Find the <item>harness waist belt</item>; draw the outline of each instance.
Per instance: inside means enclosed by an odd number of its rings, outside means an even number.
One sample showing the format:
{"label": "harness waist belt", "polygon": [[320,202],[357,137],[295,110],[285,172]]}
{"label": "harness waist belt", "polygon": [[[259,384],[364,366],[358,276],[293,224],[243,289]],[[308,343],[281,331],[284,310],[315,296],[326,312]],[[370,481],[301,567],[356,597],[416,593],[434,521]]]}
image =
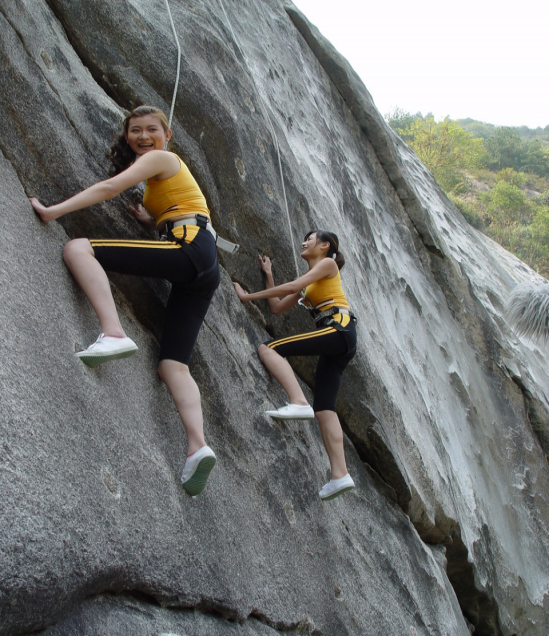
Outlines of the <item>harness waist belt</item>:
{"label": "harness waist belt", "polygon": [[209,221],[208,217],[199,214],[192,217],[171,222],[167,220],[166,227],[169,230],[179,226],[190,225],[195,225],[206,230],[211,233],[215,240],[216,244],[219,248],[232,254],[238,250],[239,245],[226,240],[220,237],[216,232]]}
{"label": "harness waist belt", "polygon": [[323,301],[314,307],[311,302],[308,298],[304,296],[303,291],[299,293],[302,295],[298,302],[300,306],[308,310],[312,315],[312,316],[316,316],[319,311],[322,307],[330,304],[334,304],[334,300],[330,299]]}
{"label": "harness waist belt", "polygon": [[355,321],[356,319],[355,315],[348,309],[344,308],[334,307],[321,313],[314,317],[314,322],[317,323],[325,318],[335,315],[339,313],[349,315],[351,319]]}

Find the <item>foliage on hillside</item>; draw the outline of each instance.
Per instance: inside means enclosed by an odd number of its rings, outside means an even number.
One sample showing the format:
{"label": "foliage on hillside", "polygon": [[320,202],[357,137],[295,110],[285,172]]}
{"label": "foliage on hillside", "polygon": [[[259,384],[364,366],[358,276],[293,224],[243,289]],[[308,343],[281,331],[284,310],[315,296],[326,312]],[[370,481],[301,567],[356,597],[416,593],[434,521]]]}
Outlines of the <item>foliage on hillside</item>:
{"label": "foliage on hillside", "polygon": [[396,109],[385,117],[389,124],[417,154],[469,223],[513,253],[542,275],[548,278],[549,205],[548,186],[549,154],[548,149],[548,128],[499,127],[469,119],[452,121],[448,117],[437,123],[432,115],[412,114]]}
{"label": "foliage on hillside", "polygon": [[[470,118],[456,120],[456,123],[476,137],[480,137],[486,139],[493,135],[498,127],[492,124],[478,121]],[[518,134],[522,141],[529,141],[537,139],[548,144],[549,138],[549,126],[532,129],[525,126],[519,127],[512,127],[511,130]]]}

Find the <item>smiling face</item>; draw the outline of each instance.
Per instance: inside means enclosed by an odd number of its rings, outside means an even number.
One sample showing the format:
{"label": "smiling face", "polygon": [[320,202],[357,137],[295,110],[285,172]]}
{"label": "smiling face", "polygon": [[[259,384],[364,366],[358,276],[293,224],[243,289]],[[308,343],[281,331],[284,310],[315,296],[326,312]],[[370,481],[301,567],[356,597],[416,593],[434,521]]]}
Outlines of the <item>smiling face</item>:
{"label": "smiling face", "polygon": [[327,252],[330,245],[328,242],[322,242],[317,240],[316,232],[312,232],[302,243],[301,256],[306,261],[319,256]]}
{"label": "smiling face", "polygon": [[127,142],[131,149],[137,156],[141,156],[152,150],[163,150],[166,143],[171,137],[171,130],[165,130],[160,119],[156,115],[147,115],[131,117],[128,123],[128,127],[125,136]]}
{"label": "smiling face", "polygon": [[315,247],[317,242],[316,235],[315,233],[311,233],[302,243],[301,248],[301,256],[303,257],[305,253],[309,252],[310,251]]}

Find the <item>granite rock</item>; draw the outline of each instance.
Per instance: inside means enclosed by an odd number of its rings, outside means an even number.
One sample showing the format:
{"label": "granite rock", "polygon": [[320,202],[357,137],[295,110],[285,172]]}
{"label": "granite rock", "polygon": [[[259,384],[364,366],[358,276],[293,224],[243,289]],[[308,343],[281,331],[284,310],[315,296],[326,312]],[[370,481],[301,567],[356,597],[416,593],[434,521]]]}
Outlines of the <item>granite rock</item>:
{"label": "granite rock", "polygon": [[[124,327],[140,348],[138,356],[90,370],[71,354],[97,337],[96,317],[61,262],[62,245],[73,237],[150,237],[126,211],[127,195],[42,226],[27,201],[29,195],[51,204],[107,176],[105,151],[125,111],[143,102],[169,109],[178,59],[164,2],[140,0],[21,0],[0,0],[0,165],[4,230],[0,235],[1,349],[0,560],[0,634],[199,634],[448,635],[540,635],[548,632],[548,352],[538,343],[517,337],[505,321],[505,302],[514,286],[542,280],[530,268],[469,226],[413,153],[388,128],[364,86],[345,60],[291,3],[278,0],[170,3],[183,54],[173,126],[175,145],[205,191],[216,230],[242,246],[235,256],[221,254],[222,280],[189,365],[202,391],[207,439],[220,459],[204,494],[192,500],[178,486],[187,444],[175,407],[155,371],[167,284],[117,276],[111,279]],[[271,336],[311,327],[306,311],[272,318],[263,303],[240,305],[230,281],[254,290],[263,285],[255,254],[271,255],[277,282],[305,271],[296,253],[305,232],[322,227],[336,231],[347,260],[342,282],[358,319],[359,352],[346,372],[337,408],[346,433],[346,453],[357,491],[326,504],[316,494],[328,476],[328,465],[316,423],[273,423],[262,411],[281,405],[285,396],[257,359],[256,346]],[[292,361],[310,398],[313,379],[311,360]]]}

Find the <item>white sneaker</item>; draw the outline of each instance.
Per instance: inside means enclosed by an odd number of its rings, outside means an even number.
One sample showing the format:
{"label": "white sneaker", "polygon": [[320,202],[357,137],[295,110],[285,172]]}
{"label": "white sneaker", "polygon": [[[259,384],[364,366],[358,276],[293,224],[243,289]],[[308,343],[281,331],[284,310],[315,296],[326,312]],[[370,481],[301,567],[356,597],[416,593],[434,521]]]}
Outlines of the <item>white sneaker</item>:
{"label": "white sneaker", "polygon": [[96,342],[83,351],[77,352],[75,355],[83,361],[88,366],[93,368],[105,362],[116,359],[125,358],[134,355],[138,349],[137,345],[128,337],[121,338],[105,336],[101,333]]}
{"label": "white sneaker", "polygon": [[265,414],[277,420],[291,420],[310,419],[314,419],[314,412],[311,406],[307,405],[302,405],[288,404],[287,402],[286,406],[280,408],[274,411],[266,411]]}
{"label": "white sneaker", "polygon": [[343,477],[335,480],[331,479],[327,484],[325,484],[319,493],[320,498],[326,501],[331,500],[347,491],[354,489],[355,485],[349,473]]}
{"label": "white sneaker", "polygon": [[201,493],[205,487],[210,473],[214,467],[216,460],[216,456],[210,447],[204,446],[188,458],[182,473],[181,482],[184,489],[190,496],[195,496]]}

